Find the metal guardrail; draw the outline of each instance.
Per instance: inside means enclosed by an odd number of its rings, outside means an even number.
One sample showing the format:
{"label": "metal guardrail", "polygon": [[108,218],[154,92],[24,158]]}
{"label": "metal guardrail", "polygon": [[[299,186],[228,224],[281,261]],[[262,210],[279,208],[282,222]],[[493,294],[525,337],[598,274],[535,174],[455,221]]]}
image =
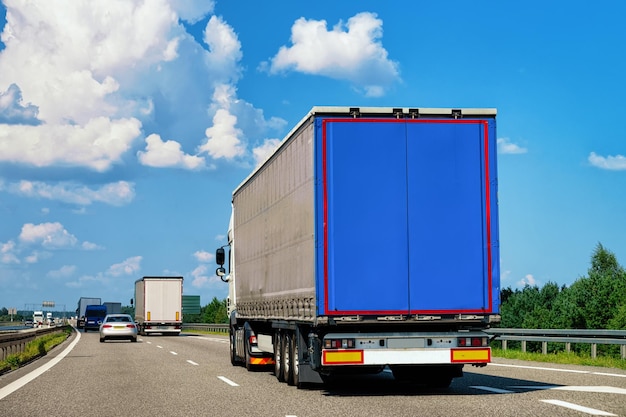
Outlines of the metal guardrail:
{"label": "metal guardrail", "polygon": [[223,333],[225,334],[229,332],[229,324],[217,324],[195,323],[190,323],[188,324],[183,324],[182,330],[196,330],[212,332],[219,333]]}
{"label": "metal guardrail", "polygon": [[496,339],[502,342],[502,349],[507,350],[507,341],[520,341],[522,351],[525,352],[527,347],[527,342],[542,342],[542,353],[547,355],[547,344],[555,342],[558,343],[564,343],[566,352],[570,352],[572,343],[591,344],[591,358],[597,358],[597,344],[614,345],[619,345],[621,358],[626,360],[626,330],[611,330],[599,329],[595,330],[585,329],[515,329],[493,328],[485,331]]}
{"label": "metal guardrail", "polygon": [[24,351],[26,344],[45,334],[59,332],[64,330],[65,326],[55,326],[51,327],[46,327],[34,329],[0,332],[0,360],[5,360],[10,355],[20,353]]}

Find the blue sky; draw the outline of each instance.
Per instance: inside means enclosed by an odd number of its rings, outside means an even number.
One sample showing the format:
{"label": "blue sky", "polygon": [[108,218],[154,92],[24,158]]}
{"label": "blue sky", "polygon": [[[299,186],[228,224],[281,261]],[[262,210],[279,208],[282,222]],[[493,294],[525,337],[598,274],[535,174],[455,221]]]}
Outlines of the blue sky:
{"label": "blue sky", "polygon": [[74,310],[80,295],[127,303],[133,295],[133,282],[144,275],[183,275],[185,294],[200,295],[202,304],[227,296],[227,286],[214,276],[214,249],[224,243],[230,212],[231,192],[291,128],[315,105],[413,107],[498,108],[498,162],[502,287],[542,286],[549,281],[568,286],[587,272],[591,255],[598,242],[615,253],[622,266],[626,261],[626,80],[626,31],[623,24],[626,3],[615,0],[590,8],[588,2],[499,2],[415,2],[410,5],[376,1],[259,2],[255,1],[113,0],[32,2],[0,0],[0,307],[22,308],[53,300],[59,309]]}

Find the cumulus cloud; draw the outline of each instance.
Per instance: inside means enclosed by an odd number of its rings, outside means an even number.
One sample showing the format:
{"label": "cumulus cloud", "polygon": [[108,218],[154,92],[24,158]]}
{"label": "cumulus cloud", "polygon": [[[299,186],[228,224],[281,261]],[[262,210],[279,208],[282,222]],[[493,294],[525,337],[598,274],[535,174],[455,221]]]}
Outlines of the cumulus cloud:
{"label": "cumulus cloud", "polygon": [[260,165],[263,162],[270,156],[281,142],[279,139],[267,139],[262,145],[253,149],[253,154],[256,166]]}
{"label": "cumulus cloud", "polygon": [[22,103],[22,95],[18,86],[14,84],[11,84],[5,93],[0,92],[0,124],[25,124],[36,125],[41,122],[37,119],[38,107],[29,104],[24,106]]}
{"label": "cumulus cloud", "polygon": [[211,69],[216,79],[220,82],[236,81],[240,77],[241,69],[238,64],[242,57],[241,44],[237,36],[232,27],[227,24],[219,17],[212,16],[208,22],[204,32],[204,42],[209,46],[209,54],[206,55],[207,66]]}
{"label": "cumulus cloud", "polygon": [[518,286],[522,287],[529,286],[537,286],[538,284],[537,280],[536,280],[532,274],[528,274],[518,282]]}
{"label": "cumulus cloud", "polygon": [[205,144],[199,147],[199,152],[206,152],[215,159],[224,158],[229,160],[242,155],[245,153],[245,146],[240,138],[242,131],[236,127],[237,121],[237,117],[229,112],[227,109],[218,109],[213,118],[213,125],[205,130],[206,140]]}
{"label": "cumulus cloud", "polygon": [[91,120],[83,126],[70,124],[49,126],[37,126],[0,124],[0,162],[15,162],[40,167],[55,165],[72,167],[79,166],[87,167],[100,172],[108,170],[113,164],[119,161],[124,153],[130,148],[131,144],[140,134],[141,123],[135,118],[114,120],[104,117],[99,117]]}
{"label": "cumulus cloud", "polygon": [[503,154],[522,154],[527,153],[527,149],[518,145],[514,143],[508,138],[498,138],[497,143],[498,153]]}
{"label": "cumulus cloud", "polygon": [[20,261],[16,253],[17,251],[16,244],[13,240],[0,244],[0,262],[4,264],[19,264]]}
{"label": "cumulus cloud", "polygon": [[[274,74],[292,70],[308,74],[320,75],[341,80],[348,80],[368,96],[381,96],[395,82],[400,80],[398,63],[389,59],[387,50],[381,44],[383,22],[373,13],[364,12],[351,17],[346,24],[340,22],[328,31],[326,20],[309,20],[302,18],[296,20],[291,30],[291,46],[282,46],[269,63],[269,72]],[[268,63],[263,63],[262,68],[267,67]]]}
{"label": "cumulus cloud", "polygon": [[107,272],[107,275],[115,277],[125,275],[133,275],[137,273],[141,268],[142,256],[134,256],[127,259],[120,263],[115,264],[110,267]]}
{"label": "cumulus cloud", "polygon": [[37,244],[49,249],[58,249],[72,247],[76,245],[78,241],[77,238],[66,230],[61,223],[56,222],[52,223],[43,223],[35,225],[36,224],[28,223],[23,225],[19,238],[19,241],[30,244]]}
{"label": "cumulus cloud", "polygon": [[95,284],[99,284],[104,286],[111,285],[114,281],[120,277],[133,276],[141,269],[142,256],[135,256],[126,259],[119,263],[111,265],[106,271],[93,275],[84,275],[73,281],[69,281],[65,283],[65,286],[72,288],[79,288],[87,286],[91,287]]}
{"label": "cumulus cloud", "polygon": [[135,195],[134,184],[123,181],[119,181],[115,183],[109,183],[97,188],[92,188],[78,184],[74,182],[60,182],[54,185],[39,181],[29,181],[24,180],[14,183],[6,183],[0,182],[0,191],[6,191],[22,196],[34,198],[41,198],[85,206],[90,205],[95,202],[99,202],[115,206],[120,206],[128,204],[134,199]]}
{"label": "cumulus cloud", "polygon": [[196,251],[193,255],[198,262],[206,263],[211,262],[214,258],[214,254],[206,251]]}
{"label": "cumulus cloud", "polygon": [[598,155],[594,152],[591,152],[588,159],[592,166],[607,170],[626,170],[626,157],[621,155],[611,156],[606,157]]}
{"label": "cumulus cloud", "polygon": [[75,273],[77,269],[77,265],[65,265],[60,268],[56,270],[49,271],[47,274],[48,277],[53,278],[62,278],[71,277]]}
{"label": "cumulus cloud", "polygon": [[191,170],[205,168],[205,159],[202,157],[186,154],[182,151],[180,143],[172,140],[162,141],[159,135],[155,134],[151,134],[146,139],[146,148],[145,152],[141,151],[137,153],[139,161],[144,165],[155,167],[177,167]]}

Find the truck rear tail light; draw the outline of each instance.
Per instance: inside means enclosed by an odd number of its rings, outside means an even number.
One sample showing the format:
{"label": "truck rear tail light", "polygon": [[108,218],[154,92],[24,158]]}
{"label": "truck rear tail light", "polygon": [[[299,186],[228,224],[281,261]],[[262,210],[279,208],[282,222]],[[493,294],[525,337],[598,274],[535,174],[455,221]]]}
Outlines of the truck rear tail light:
{"label": "truck rear tail light", "polygon": [[458,346],[461,347],[484,347],[488,346],[488,338],[486,337],[469,337],[465,338],[458,338]]}
{"label": "truck rear tail light", "polygon": [[250,346],[256,346],[257,344],[257,337],[255,335],[251,335],[249,338],[249,342]]}
{"label": "truck rear tail light", "polygon": [[324,339],[324,349],[351,349],[355,348],[355,339]]}

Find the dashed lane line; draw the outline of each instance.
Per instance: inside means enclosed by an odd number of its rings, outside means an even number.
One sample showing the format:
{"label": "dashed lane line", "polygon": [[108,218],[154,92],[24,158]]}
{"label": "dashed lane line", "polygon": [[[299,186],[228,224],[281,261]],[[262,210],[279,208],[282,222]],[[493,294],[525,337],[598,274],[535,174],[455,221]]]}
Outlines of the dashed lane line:
{"label": "dashed lane line", "polygon": [[582,406],[564,401],[558,400],[540,400],[543,402],[563,407],[582,412],[587,414],[601,416],[616,416],[618,415],[601,410],[591,408]]}
{"label": "dashed lane line", "polygon": [[470,386],[470,388],[496,393],[501,394],[514,393],[514,391],[507,390],[493,387],[483,386]]}
{"label": "dashed lane line", "polygon": [[221,380],[229,385],[234,386],[232,387],[237,387],[240,385],[223,376],[218,376],[217,378]]}
{"label": "dashed lane line", "polygon": [[191,360],[187,360],[188,364],[189,362],[190,364],[195,366],[199,366],[199,364]]}
{"label": "dashed lane line", "polygon": [[558,372],[598,375],[616,377],[626,378],[626,374],[621,374],[601,372],[587,371],[581,370],[567,369],[544,367],[522,365],[502,364],[494,363],[490,363],[489,366],[509,367],[514,368],[518,368],[549,371]]}

